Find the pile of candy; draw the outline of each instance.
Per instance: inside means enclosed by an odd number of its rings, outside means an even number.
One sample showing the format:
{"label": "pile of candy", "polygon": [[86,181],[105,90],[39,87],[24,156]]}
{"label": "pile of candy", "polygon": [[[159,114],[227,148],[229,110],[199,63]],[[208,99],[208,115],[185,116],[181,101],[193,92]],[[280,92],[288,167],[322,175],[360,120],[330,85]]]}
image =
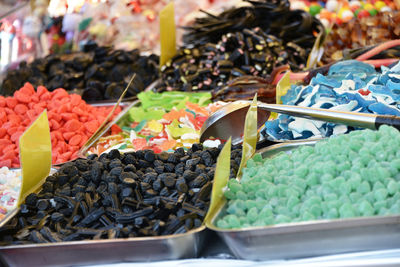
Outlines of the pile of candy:
{"label": "pile of candy", "polygon": [[325,3],[321,1],[316,2],[300,1],[292,1],[292,9],[302,9],[308,11],[311,15],[316,17],[328,28],[330,25],[335,24],[340,25],[349,21],[355,18],[361,19],[362,18],[372,17],[385,12],[389,12],[396,9],[396,7],[393,1],[385,0],[370,0],[364,1],[353,0],[349,1],[345,0],[329,0]]}
{"label": "pile of candy", "polygon": [[203,90],[212,90],[216,100],[223,100],[220,90],[225,86],[227,82],[236,78],[249,75],[267,78],[274,68],[287,64],[294,70],[299,70],[305,67],[308,55],[316,39],[318,32],[325,32],[321,23],[302,10],[291,11],[289,2],[285,0],[271,1],[245,1],[247,5],[231,8],[217,15],[205,14],[208,16],[196,18],[193,24],[185,27],[184,45],[171,60],[161,67],[162,73],[162,83],[156,89],[157,91],[174,90],[188,91]]}
{"label": "pile of candy", "polygon": [[145,56],[140,54],[139,50],[126,51],[120,50],[114,50],[109,47],[99,47],[94,43],[86,45],[83,52],[67,54],[51,55],[41,58],[36,59],[31,63],[22,62],[18,69],[8,71],[3,81],[0,91],[2,95],[11,95],[26,82],[29,82],[36,87],[42,85],[52,91],[58,88],[64,88],[69,91],[82,94],[82,98],[86,101],[95,101],[107,99],[118,99],[127,85],[133,73],[137,74],[134,81],[128,90],[126,97],[131,97],[142,91],[149,85],[158,78],[158,56],[154,55]]}
{"label": "pile of candy", "polygon": [[[327,63],[341,59],[346,56],[343,51],[344,49],[353,50],[366,47],[366,46],[375,45],[385,41],[392,40],[400,38],[400,14],[399,10],[394,12],[386,12],[380,13],[373,17],[366,17],[349,21],[340,25],[334,25],[326,38],[324,48],[325,52],[322,61]],[[389,52],[387,56],[391,56]]]}
{"label": "pile of candy", "polygon": [[[128,112],[127,118],[123,119],[111,128],[111,135],[99,139],[98,143],[89,150],[89,153],[101,154],[116,149],[122,152],[136,151],[146,149],[150,149],[157,153],[164,151],[173,152],[173,150],[182,147],[186,149],[190,148],[193,144],[199,142],[199,132],[203,124],[210,114],[223,104],[221,103],[210,103],[211,93],[195,93],[173,92],[156,93],[150,92],[143,92],[138,95],[141,102],[140,106],[131,108]],[[220,141],[216,141],[218,146]]]}
{"label": "pile of candy", "polygon": [[[331,66],[327,76],[319,74],[312,79],[310,84],[305,86],[297,85],[293,85],[286,95],[282,97],[283,104],[329,109],[343,111],[353,111],[358,112],[400,116],[400,97],[398,90],[400,83],[400,63],[390,68],[382,67],[382,73],[376,72],[373,66],[353,60],[339,62]],[[264,135],[276,140],[281,140],[304,139],[312,137],[325,137],[338,134],[345,133],[353,129],[352,127],[294,117],[286,115],[279,115],[276,120],[268,121],[265,126]]]}
{"label": "pile of candy", "polygon": [[[76,158],[78,151],[103,122],[111,111],[112,108],[98,107],[94,107],[87,104],[81,98],[81,96],[74,94],[68,94],[65,90],[60,88],[50,92],[43,86],[38,86],[36,92],[32,84],[26,83],[23,87],[14,93],[13,97],[6,97],[0,96],[0,166],[15,167],[19,167],[19,138],[35,119],[46,109],[49,121],[52,146],[52,160],[53,164],[62,163]],[[115,115],[122,110],[118,107]]]}
{"label": "pile of candy", "polygon": [[16,206],[20,191],[21,179],[21,170],[10,170],[6,167],[2,167],[0,170],[0,222],[7,214],[7,213],[14,209]]}
{"label": "pile of candy", "polygon": [[344,218],[363,216],[400,214],[400,154],[398,150],[400,143],[400,134],[397,129],[383,125],[378,131],[365,130],[335,137],[317,143],[314,147],[304,146],[293,150],[291,154],[281,153],[270,159],[263,159],[259,153],[252,159],[248,161],[241,180],[231,179],[224,194],[229,201],[226,215],[216,222],[219,228],[238,228],[314,220]]}
{"label": "pile of candy", "polygon": [[[154,154],[152,150],[147,150],[121,154],[115,149],[98,157],[94,155],[63,165],[55,175],[49,176],[38,194],[30,194],[21,206],[19,214],[0,230],[0,245],[56,242],[89,239],[110,239],[143,236],[155,236],[184,233],[200,226],[208,208],[215,169],[215,163],[220,152],[219,148],[204,149],[201,144],[196,144],[186,152],[181,148],[172,153]],[[231,170],[233,177],[237,172],[241,157],[241,148],[233,147],[231,157],[233,164]]]}

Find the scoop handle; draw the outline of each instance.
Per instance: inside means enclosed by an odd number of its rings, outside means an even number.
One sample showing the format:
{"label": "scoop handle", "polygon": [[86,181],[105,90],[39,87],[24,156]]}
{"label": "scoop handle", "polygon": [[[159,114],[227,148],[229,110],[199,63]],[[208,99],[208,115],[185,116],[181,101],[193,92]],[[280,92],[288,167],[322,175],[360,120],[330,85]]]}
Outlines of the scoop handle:
{"label": "scoop handle", "polygon": [[392,126],[399,130],[400,130],[400,118],[399,116],[391,115],[378,115],[376,118],[375,122],[375,126],[377,130],[381,125],[387,125]]}

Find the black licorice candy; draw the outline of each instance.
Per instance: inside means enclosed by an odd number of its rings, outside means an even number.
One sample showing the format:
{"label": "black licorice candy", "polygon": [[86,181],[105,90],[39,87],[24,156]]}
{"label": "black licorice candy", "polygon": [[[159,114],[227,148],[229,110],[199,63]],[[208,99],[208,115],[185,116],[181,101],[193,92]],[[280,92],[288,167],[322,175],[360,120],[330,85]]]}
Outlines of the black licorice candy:
{"label": "black licorice candy", "polygon": [[[21,211],[4,227],[0,229],[0,245],[30,243],[40,243],[94,239],[121,238],[143,236],[157,236],[183,233],[200,226],[208,208],[215,164],[221,148],[204,149],[201,145],[197,144],[186,152],[180,149],[171,154],[165,153],[157,154],[141,151],[121,155],[116,149],[99,157],[93,156],[64,164],[56,173],[46,179],[46,187],[37,194],[30,194],[26,199],[25,204],[21,205]],[[232,147],[232,160],[236,162],[241,156],[241,147]],[[237,173],[237,165],[232,168],[232,173]],[[156,168],[165,170],[157,174]],[[62,182],[58,182],[61,176]]]}

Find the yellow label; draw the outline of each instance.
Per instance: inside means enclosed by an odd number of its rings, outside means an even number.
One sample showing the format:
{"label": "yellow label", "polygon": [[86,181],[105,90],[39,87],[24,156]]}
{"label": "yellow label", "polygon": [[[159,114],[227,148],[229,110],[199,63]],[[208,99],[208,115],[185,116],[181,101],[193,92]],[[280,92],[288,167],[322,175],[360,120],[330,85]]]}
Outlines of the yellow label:
{"label": "yellow label", "polygon": [[160,45],[161,49],[160,62],[160,67],[161,67],[176,54],[176,31],[174,11],[174,4],[175,3],[171,2],[163,8],[160,13]]}
{"label": "yellow label", "polygon": [[21,136],[19,141],[20,151],[20,159],[22,171],[22,180],[21,189],[18,201],[18,207],[25,199],[27,195],[37,190],[41,185],[41,184],[48,175],[52,164],[51,143],[50,131],[48,122],[47,111],[44,111]]}
{"label": "yellow label", "polygon": [[257,120],[258,122],[257,113],[257,95],[256,93],[246,115],[244,129],[244,134],[242,146],[242,156],[240,166],[237,175],[237,179],[240,179],[242,170],[246,165],[248,160],[252,157],[256,149],[256,145],[258,140],[258,135]]}
{"label": "yellow label", "polygon": [[231,137],[227,142],[226,142],[217,159],[216,167],[213,182],[210,205],[206,216],[204,220],[205,223],[208,227],[212,225],[211,221],[212,219],[218,211],[224,204],[226,200],[224,196],[224,187],[226,187],[229,179],[230,173],[230,168],[231,146]]}
{"label": "yellow label", "polygon": [[290,88],[291,85],[290,80],[290,71],[287,71],[283,76],[278,83],[276,87],[276,104],[282,104],[282,102],[281,97],[285,95]]}

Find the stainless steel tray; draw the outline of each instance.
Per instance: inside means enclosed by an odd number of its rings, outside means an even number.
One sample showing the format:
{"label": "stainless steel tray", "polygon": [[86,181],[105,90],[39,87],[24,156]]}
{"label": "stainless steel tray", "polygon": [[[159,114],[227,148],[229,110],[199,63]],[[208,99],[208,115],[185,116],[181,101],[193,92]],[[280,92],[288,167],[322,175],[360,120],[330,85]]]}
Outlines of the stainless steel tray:
{"label": "stainless steel tray", "polygon": [[182,234],[154,237],[129,238],[123,239],[101,240],[80,241],[40,244],[21,245],[0,247],[0,257],[4,262],[10,266],[68,266],[88,264],[100,264],[122,262],[170,260],[176,259],[197,257],[201,249],[206,234],[205,227],[203,226],[189,232]]}
{"label": "stainless steel tray", "polygon": [[[328,255],[343,253],[400,248],[400,216],[380,216],[344,219],[311,221],[299,223],[291,223],[262,227],[247,228],[238,230],[227,230],[216,227],[214,224],[217,218],[223,214],[225,207],[221,208],[212,221],[213,225],[209,228],[217,232],[223,239],[235,256],[242,259],[251,260],[263,260],[286,259]],[[297,143],[281,144],[275,145],[259,151],[265,157],[270,157],[282,151],[288,151],[302,145],[313,145],[316,141],[306,141]]]}
{"label": "stainless steel tray", "polygon": [[[181,234],[152,237],[123,238],[117,239],[91,240],[38,244],[4,246],[0,246],[0,267],[2,260],[9,266],[67,266],[89,264],[98,264],[120,262],[145,261],[171,260],[185,258],[193,258],[198,256],[203,246],[204,240],[207,234],[207,230],[204,225],[185,233]],[[5,219],[1,221],[0,228],[4,225],[18,213],[19,209],[15,209],[9,213]],[[56,171],[53,167],[51,173]]]}

